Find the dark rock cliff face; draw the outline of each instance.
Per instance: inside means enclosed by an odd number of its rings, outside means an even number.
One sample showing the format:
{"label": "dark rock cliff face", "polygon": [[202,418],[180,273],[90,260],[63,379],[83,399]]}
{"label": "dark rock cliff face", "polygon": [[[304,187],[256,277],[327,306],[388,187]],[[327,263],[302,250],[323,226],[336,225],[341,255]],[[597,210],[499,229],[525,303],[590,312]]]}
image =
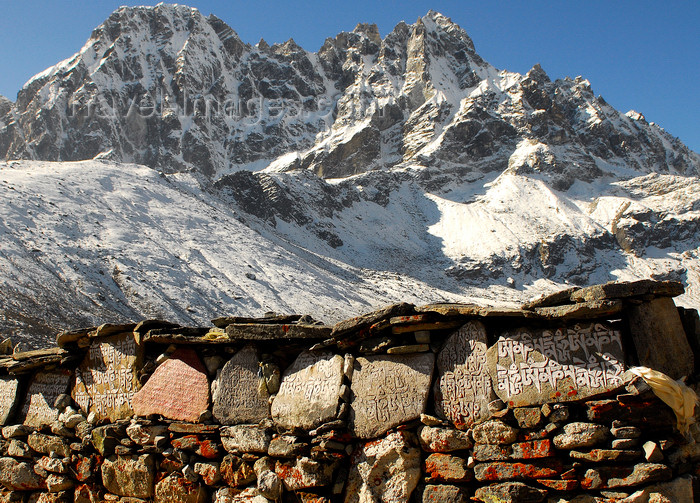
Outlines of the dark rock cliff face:
{"label": "dark rock cliff face", "polygon": [[316,53],[307,52],[292,40],[271,46],[264,41],[254,46],[243,43],[233,29],[214,16],[205,17],[195,9],[161,4],[155,7],[122,7],[95,29],[81,52],[35,77],[19,92],[16,104],[0,101],[0,156],[8,159],[79,160],[101,157],[143,164],[168,172],[195,170],[213,180],[239,169],[259,170],[286,153],[298,152],[295,163],[277,162],[277,169],[308,168],[323,178],[336,178],[393,166],[416,165],[441,170],[457,167],[484,172],[504,169],[522,143],[540,146],[534,162],[512,166],[516,169],[545,172],[557,187],[566,188],[576,179],[589,180],[601,175],[606,166],[682,174],[697,174],[700,159],[679,142],[637,115],[624,116],[595,96],[586,80],[550,80],[538,65],[524,76],[497,70],[480,58],[466,32],[442,15],[432,11],[412,25],[400,23],[382,40],[375,25],[360,24],[352,32],[330,37]]}

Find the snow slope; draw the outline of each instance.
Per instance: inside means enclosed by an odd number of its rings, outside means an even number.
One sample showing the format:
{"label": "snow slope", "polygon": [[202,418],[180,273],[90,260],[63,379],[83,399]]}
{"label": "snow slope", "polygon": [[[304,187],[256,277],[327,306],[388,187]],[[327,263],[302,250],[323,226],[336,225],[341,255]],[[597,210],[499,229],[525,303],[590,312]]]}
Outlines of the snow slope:
{"label": "snow slope", "polygon": [[[36,346],[48,343],[57,330],[106,322],[163,318],[186,324],[205,324],[219,315],[261,315],[267,311],[308,313],[329,323],[393,302],[475,301],[510,305],[567,284],[650,277],[681,279],[690,286],[679,302],[689,307],[700,307],[699,232],[691,231],[684,242],[645,244],[643,255],[624,251],[614,237],[614,226],[650,211],[663,217],[654,225],[697,228],[700,217],[700,180],[669,175],[649,175],[605,186],[572,188],[569,194],[550,189],[540,180],[507,172],[489,182],[466,183],[441,194],[423,192],[413,173],[402,171],[385,200],[378,196],[373,177],[354,177],[331,184],[305,172],[274,175],[296,191],[277,196],[298,198],[308,220],[301,223],[273,207],[267,219],[249,213],[232,199],[225,186],[204,190],[190,174],[165,175],[145,166],[100,161],[70,162],[15,161],[0,163],[0,284],[4,293],[0,301],[0,328]],[[327,189],[347,201],[325,215],[314,210]],[[654,230],[636,231],[637,238],[653,239]],[[335,235],[342,243],[329,239],[319,228]]]}

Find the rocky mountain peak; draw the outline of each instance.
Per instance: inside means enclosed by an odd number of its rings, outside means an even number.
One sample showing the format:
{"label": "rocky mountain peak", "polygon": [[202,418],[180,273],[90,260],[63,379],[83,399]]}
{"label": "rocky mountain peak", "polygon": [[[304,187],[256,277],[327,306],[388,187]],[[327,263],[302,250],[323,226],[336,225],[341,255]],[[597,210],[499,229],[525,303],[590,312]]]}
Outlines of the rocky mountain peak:
{"label": "rocky mountain peak", "polygon": [[431,10],[412,25],[401,22],[382,40],[375,24],[359,23],[354,30],[328,38],[316,54],[307,52],[292,40],[270,47],[263,40],[256,46],[245,44],[231,27],[215,16],[204,17],[198,10],[180,5],[159,4],[154,7],[121,7],[97,28],[79,53],[34,77],[20,91],[17,102],[0,108],[0,157],[76,161],[109,154],[111,159],[145,164],[167,172],[195,171],[212,181],[240,169],[307,169],[323,177],[345,177],[373,170],[419,167],[427,181],[450,171],[486,173],[520,165],[524,150],[535,144],[533,156],[546,150],[548,162],[539,164],[541,172],[557,177],[561,186],[626,169],[681,173],[698,172],[700,158],[658,127],[619,113],[594,93],[583,78],[552,81],[538,64],[524,75],[498,71],[479,57],[468,34],[444,15]]}

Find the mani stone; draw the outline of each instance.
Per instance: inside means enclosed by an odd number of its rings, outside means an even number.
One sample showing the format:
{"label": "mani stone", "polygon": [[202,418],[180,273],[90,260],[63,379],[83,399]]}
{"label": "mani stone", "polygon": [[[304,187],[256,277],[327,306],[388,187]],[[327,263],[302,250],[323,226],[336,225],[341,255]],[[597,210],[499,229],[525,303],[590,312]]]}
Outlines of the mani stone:
{"label": "mani stone", "polygon": [[163,363],[158,367],[140,391],[135,394],[132,401],[132,405],[136,415],[145,416],[152,414],[158,414],[171,419],[192,422],[198,422],[201,415],[207,411],[209,402],[209,385],[205,368],[194,350],[190,349],[178,349]]}
{"label": "mani stone", "polygon": [[19,382],[17,378],[6,376],[0,376],[0,426],[6,425],[12,413],[17,401]]}
{"label": "mani stone", "polygon": [[235,354],[222,368],[212,387],[213,417],[221,424],[229,425],[241,423],[256,423],[268,417],[268,404],[269,394],[264,383],[258,375],[259,362],[254,345],[248,345]]}
{"label": "mani stone", "polygon": [[666,374],[675,379],[693,374],[694,368],[694,362],[693,353],[686,336],[680,316],[672,298],[668,297],[659,297],[651,301],[636,305],[629,306],[626,312],[630,330],[639,360],[640,365],[646,366]]}
{"label": "mani stone", "polygon": [[486,330],[482,322],[472,321],[463,326],[451,335],[438,355],[436,360],[438,376],[434,388],[435,411],[439,417],[451,421],[457,428],[465,429],[480,421],[487,419],[490,415],[488,403],[496,398],[486,363],[486,354],[488,347]]}
{"label": "mani stone", "polygon": [[58,418],[60,411],[53,406],[56,399],[60,394],[65,394],[68,390],[71,374],[70,370],[57,370],[46,372],[40,372],[36,374],[30,383],[22,410],[23,424],[30,427],[39,428],[54,423]]}
{"label": "mani stone", "polygon": [[310,430],[321,424],[335,419],[337,411],[343,378],[343,369],[344,357],[328,352],[316,352],[306,351],[301,353],[290,367],[284,373],[279,391],[274,400],[271,407],[271,413],[275,422],[287,429],[301,428]]}
{"label": "mani stone", "polygon": [[112,422],[131,417],[134,413],[132,406],[132,400],[140,385],[136,371],[142,367],[143,347],[136,342],[132,331],[124,333],[97,339],[93,339],[86,355],[77,370],[72,395],[75,401],[86,415],[93,411],[99,420],[108,420]]}
{"label": "mani stone", "polygon": [[428,398],[435,358],[432,352],[410,355],[381,355],[369,357],[358,357],[355,361],[351,389],[354,397],[351,403],[350,428],[356,437],[365,439],[377,437],[392,428],[406,422],[419,418],[425,409]]}
{"label": "mani stone", "polygon": [[578,324],[564,328],[542,330],[523,328],[502,333],[497,343],[487,351],[487,362],[496,394],[510,407],[524,407],[555,402],[581,400],[616,390],[624,384],[624,354],[620,332],[614,329],[607,323],[597,322]]}

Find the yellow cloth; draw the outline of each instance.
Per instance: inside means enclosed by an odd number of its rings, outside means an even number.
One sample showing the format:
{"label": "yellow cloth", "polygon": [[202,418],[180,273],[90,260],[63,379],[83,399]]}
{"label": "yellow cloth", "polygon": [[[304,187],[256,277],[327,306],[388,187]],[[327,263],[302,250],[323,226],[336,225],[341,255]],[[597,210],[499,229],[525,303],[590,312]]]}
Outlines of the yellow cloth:
{"label": "yellow cloth", "polygon": [[655,394],[673,410],[677,418],[677,426],[681,433],[687,432],[691,424],[695,423],[695,407],[698,402],[698,396],[691,388],[681,381],[675,381],[667,375],[646,367],[641,366],[628,369],[630,372],[644,379],[651,388]]}

